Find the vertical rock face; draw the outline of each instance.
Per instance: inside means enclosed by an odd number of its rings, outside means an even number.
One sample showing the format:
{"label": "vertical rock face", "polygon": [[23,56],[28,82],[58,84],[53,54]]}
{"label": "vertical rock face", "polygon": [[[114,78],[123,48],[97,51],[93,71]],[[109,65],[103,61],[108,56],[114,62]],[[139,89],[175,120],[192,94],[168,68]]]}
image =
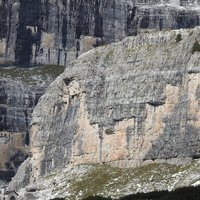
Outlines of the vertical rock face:
{"label": "vertical rock face", "polygon": [[[55,74],[51,74],[51,68],[44,67],[40,67],[40,69],[36,68],[27,70],[14,68],[1,68],[0,71],[0,179],[8,179],[13,176],[20,164],[27,158],[29,148],[29,128],[32,112],[38,101],[40,97],[45,91],[48,84],[59,74],[59,70],[57,67],[57,72]],[[47,68],[47,72],[44,71]],[[62,69],[63,72],[63,66]]]}
{"label": "vertical rock face", "polygon": [[[107,163],[123,167],[140,165],[149,162],[182,162],[200,157],[199,96],[200,79],[199,72],[200,49],[193,50],[194,44],[200,41],[199,34],[200,30],[197,28],[193,30],[168,31],[141,35],[127,38],[120,43],[98,48],[83,55],[67,67],[66,72],[56,79],[34,110],[31,128],[31,162],[33,169],[32,174],[33,178],[57,168],[63,167],[70,163]],[[176,39],[181,36],[180,40]]]}
{"label": "vertical rock face", "polygon": [[[6,130],[15,132],[19,131],[24,130],[26,129],[26,125],[29,124],[31,110],[33,109],[36,104],[39,97],[43,92],[44,89],[42,88],[35,91],[33,90],[32,92],[26,88],[23,84],[19,82],[15,82],[9,79],[1,79],[0,85],[1,91],[1,103],[2,107],[1,118],[3,119],[1,122],[1,131],[2,131]],[[15,120],[15,116],[14,115],[16,112],[18,115],[18,121]]]}
{"label": "vertical rock face", "polygon": [[13,62],[23,66],[36,63],[65,65],[70,60],[74,59],[87,50],[105,43],[115,42],[120,40],[127,36],[136,35],[144,31],[155,30],[169,29],[192,28],[199,24],[199,0],[151,0],[147,1],[139,0],[87,0],[7,0],[0,0],[0,63],[3,64]]}
{"label": "vertical rock face", "polygon": [[12,81],[11,79],[1,78],[0,81],[0,133],[0,158],[1,156],[0,165],[0,175],[5,170],[5,175],[0,178],[4,178],[9,179],[9,173],[6,174],[6,172],[10,172],[11,177],[13,174],[19,166],[27,157],[28,153],[27,148],[29,144],[29,126],[33,109],[37,102],[39,97],[44,93],[45,88],[28,88],[26,85],[19,81]]}

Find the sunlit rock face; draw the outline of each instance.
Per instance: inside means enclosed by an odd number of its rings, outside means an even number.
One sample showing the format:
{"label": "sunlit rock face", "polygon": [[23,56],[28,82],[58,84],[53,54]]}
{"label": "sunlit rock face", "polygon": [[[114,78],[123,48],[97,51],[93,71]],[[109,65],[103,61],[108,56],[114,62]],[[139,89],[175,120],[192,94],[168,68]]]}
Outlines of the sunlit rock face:
{"label": "sunlit rock face", "polygon": [[67,66],[66,71],[53,82],[34,110],[31,126],[31,155],[30,162],[32,166],[32,181],[42,174],[45,174],[59,168],[63,168],[70,163],[76,164],[81,163],[106,163],[120,167],[134,167],[153,162],[184,163],[200,157],[199,121],[200,117],[199,106],[199,64],[200,48],[195,50],[193,45],[199,41],[199,27],[192,30],[165,31],[161,32],[144,34],[128,38],[119,43],[98,48],[82,55],[74,62]]}
{"label": "sunlit rock face", "polygon": [[194,27],[199,24],[199,0],[141,0],[80,0],[24,0],[0,0],[0,64],[7,64],[14,63],[22,66],[26,66],[37,63],[48,64],[66,65],[67,62],[76,58],[84,52],[94,47],[107,43],[119,41],[128,36],[144,32],[155,30],[171,29],[190,28]]}

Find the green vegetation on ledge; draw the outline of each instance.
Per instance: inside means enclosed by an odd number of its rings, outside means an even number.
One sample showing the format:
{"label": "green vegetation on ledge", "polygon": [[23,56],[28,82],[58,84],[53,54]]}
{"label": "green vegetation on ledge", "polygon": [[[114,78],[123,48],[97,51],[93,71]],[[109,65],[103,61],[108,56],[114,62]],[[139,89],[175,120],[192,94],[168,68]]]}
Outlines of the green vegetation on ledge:
{"label": "green vegetation on ledge", "polygon": [[[124,196],[124,197],[115,200],[199,200],[200,198],[200,188],[199,186],[197,187],[187,187],[178,189],[174,191],[168,192],[170,191],[156,191],[148,193],[141,193]],[[89,197],[83,200],[113,200],[110,198],[106,198],[98,196],[94,196],[96,197]],[[56,200],[55,198],[54,200]]]}
{"label": "green vegetation on ledge", "polygon": [[179,42],[182,40],[182,37],[180,33],[178,35],[177,33],[176,40],[177,44]]}
{"label": "green vegetation on ledge", "polygon": [[[68,173],[64,174],[65,178],[62,178],[62,181],[55,185],[52,192],[54,197],[60,198],[64,198],[68,200],[81,199],[86,199],[90,197],[102,197],[115,199],[119,199],[129,194],[148,192],[157,191],[169,190],[170,191],[179,188],[185,187],[186,185],[191,186],[191,185],[195,186],[199,179],[195,174],[198,174],[199,172],[200,161],[194,161],[194,162],[181,166],[166,164],[168,163],[157,163],[143,166],[136,168],[128,168],[124,169],[120,168],[115,168],[108,165],[100,165],[96,164],[90,165],[83,165],[77,166],[72,169],[73,173],[69,175]],[[56,175],[53,179],[56,184],[57,182],[58,178]],[[190,177],[191,172],[195,177]]]}
{"label": "green vegetation on ledge", "polygon": [[192,48],[192,54],[196,52],[200,52],[200,45],[198,41],[196,40]]}
{"label": "green vegetation on ledge", "polygon": [[0,68],[0,77],[7,78],[9,78],[13,80],[18,80],[28,84],[33,84],[39,81],[40,80],[44,81],[48,81],[50,79],[54,79],[58,76],[63,72],[64,72],[65,67],[63,66],[47,65],[43,65],[45,66],[40,66],[32,68],[28,68],[10,67],[4,67]]}

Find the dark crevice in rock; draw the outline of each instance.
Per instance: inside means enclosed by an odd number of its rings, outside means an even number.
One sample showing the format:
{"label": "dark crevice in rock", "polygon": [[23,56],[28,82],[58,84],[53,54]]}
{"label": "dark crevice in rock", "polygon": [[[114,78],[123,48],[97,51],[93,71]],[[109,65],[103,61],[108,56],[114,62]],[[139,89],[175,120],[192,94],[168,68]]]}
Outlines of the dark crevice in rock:
{"label": "dark crevice in rock", "polygon": [[153,100],[155,99],[152,100],[146,103],[148,104],[152,106],[153,106],[157,107],[165,104],[165,101]]}
{"label": "dark crevice in rock", "polygon": [[26,127],[24,139],[24,143],[25,145],[29,145],[30,141],[29,134],[29,125],[28,114],[27,110],[24,110],[25,121]]}
{"label": "dark crevice in rock", "polygon": [[16,64],[21,65],[28,66],[30,64],[32,53],[32,49],[33,39],[31,34],[31,30],[30,29],[26,29],[26,27],[22,26],[21,27],[19,26],[18,30],[16,46],[15,51],[15,60]]}
{"label": "dark crevice in rock", "polygon": [[60,61],[61,51],[59,48],[58,50],[57,63],[57,65],[60,65]]}
{"label": "dark crevice in rock", "polygon": [[96,0],[95,3],[95,22],[94,35],[95,37],[99,37],[102,38],[103,36],[103,18],[101,14],[100,13],[100,0]]}
{"label": "dark crevice in rock", "polygon": [[[140,27],[145,29],[149,27],[149,25],[150,21],[151,21],[149,17],[150,13],[150,10],[149,12],[148,10],[144,12],[144,16],[141,20],[140,23]],[[133,21],[133,18],[132,19]],[[160,26],[160,23],[159,24]]]}
{"label": "dark crevice in rock", "polygon": [[5,38],[6,38],[7,32],[7,17],[8,13],[6,7],[6,1],[4,0],[0,6],[0,39]]}
{"label": "dark crevice in rock", "polygon": [[182,11],[181,11],[179,15],[178,15],[176,19],[177,24],[177,28],[179,29],[182,28],[192,28],[194,24],[195,26],[199,25],[199,16],[195,13],[194,12],[192,16],[191,14],[191,16],[186,13],[188,12]]}
{"label": "dark crevice in rock", "polygon": [[12,3],[8,3],[7,5],[8,9],[7,7],[8,11],[8,21],[7,34],[6,43],[5,54],[5,58],[7,58],[8,54],[8,50],[10,41],[11,33],[12,35],[11,30],[12,22],[11,21],[13,12],[12,14],[12,6],[13,4]]}
{"label": "dark crevice in rock", "polygon": [[66,86],[70,86],[68,85],[75,79],[73,78],[66,78],[63,80]]}
{"label": "dark crevice in rock", "polygon": [[41,6],[41,0],[33,0],[35,1],[29,0],[20,0],[19,20],[19,22],[21,25],[28,26],[39,26],[40,12]]}
{"label": "dark crevice in rock", "polygon": [[192,159],[197,160],[195,159],[199,160],[200,158],[200,154],[198,155],[192,156]]}
{"label": "dark crevice in rock", "polygon": [[77,12],[76,10],[77,14],[76,29],[75,33],[76,35],[76,39],[80,39],[81,35],[89,35],[89,15],[87,5],[87,3],[83,1],[82,0],[78,6],[77,4]]}
{"label": "dark crevice in rock", "polygon": [[66,48],[67,40],[67,29],[68,31],[67,26],[67,17],[65,13],[63,16],[63,21],[62,25],[63,23],[62,28],[62,45],[64,49]]}
{"label": "dark crevice in rock", "polygon": [[42,11],[41,9],[41,14],[40,19],[42,23],[43,21],[43,27],[44,31],[48,31],[49,29],[49,25],[50,27],[49,23],[50,23],[49,19],[50,13],[50,5],[49,0],[44,0],[43,7]]}
{"label": "dark crevice in rock", "polygon": [[8,171],[0,170],[0,180],[11,181],[12,177],[16,174],[15,173],[14,171]]}
{"label": "dark crevice in rock", "polygon": [[41,33],[40,24],[41,4],[40,0],[35,0],[34,2],[30,0],[20,0],[19,17],[19,25],[17,31],[17,37],[15,51],[15,61],[17,65],[24,66],[29,66],[31,62],[33,54],[33,44],[37,45],[36,46],[36,50],[35,55],[36,56],[39,49]]}
{"label": "dark crevice in rock", "polygon": [[7,109],[5,107],[1,107],[0,105],[0,131],[6,131],[8,129],[7,120],[6,115],[7,117]]}
{"label": "dark crevice in rock", "polygon": [[99,140],[100,138],[99,147],[99,156],[98,154],[99,158],[99,162],[103,161],[102,160],[103,145],[103,138],[104,140],[103,129],[101,125],[99,127]]}

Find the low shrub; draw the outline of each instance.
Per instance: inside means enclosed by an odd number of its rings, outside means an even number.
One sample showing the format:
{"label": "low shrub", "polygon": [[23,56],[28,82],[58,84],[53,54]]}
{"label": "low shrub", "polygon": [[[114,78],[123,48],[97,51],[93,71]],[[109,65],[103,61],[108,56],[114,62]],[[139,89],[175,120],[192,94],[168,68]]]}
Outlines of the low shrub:
{"label": "low shrub", "polygon": [[200,45],[198,41],[196,40],[194,44],[193,45],[192,50],[192,54],[195,52],[200,52]]}
{"label": "low shrub", "polygon": [[179,42],[182,40],[182,37],[180,33],[178,35],[177,33],[176,40],[177,44]]}

